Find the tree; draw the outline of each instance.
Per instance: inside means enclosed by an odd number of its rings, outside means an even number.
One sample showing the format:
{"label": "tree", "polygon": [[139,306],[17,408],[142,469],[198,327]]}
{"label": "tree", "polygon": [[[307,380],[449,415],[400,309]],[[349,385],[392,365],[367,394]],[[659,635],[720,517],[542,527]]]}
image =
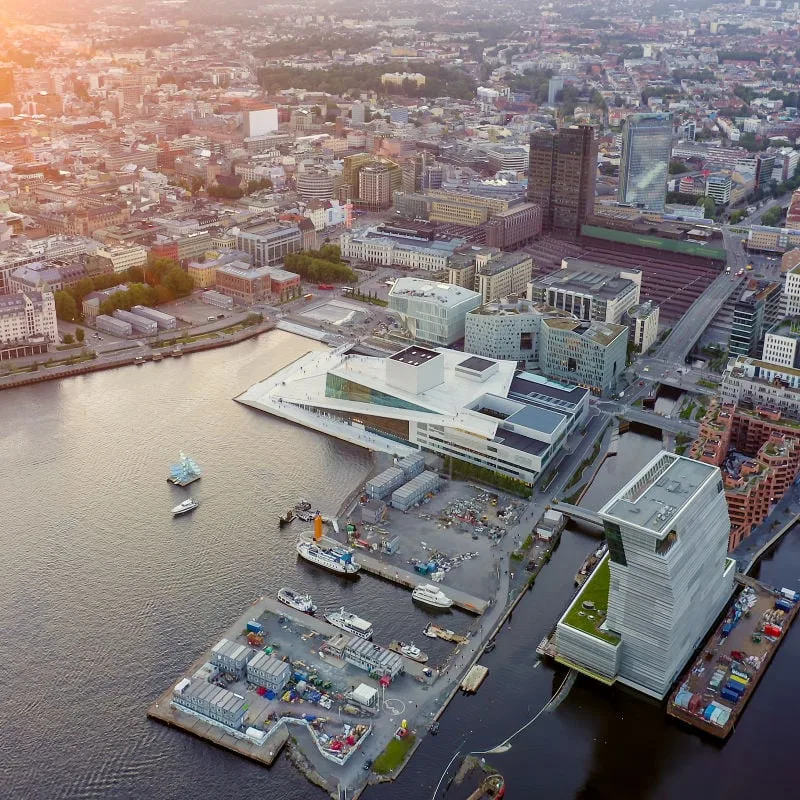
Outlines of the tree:
{"label": "tree", "polygon": [[78,342],[82,343],[85,339],[85,330],[81,327],[77,327],[75,331],[75,336]]}
{"label": "tree", "polygon": [[681,174],[690,171],[689,167],[688,167],[682,162],[678,160],[670,160],[669,165],[669,174],[673,175],[676,174]]}
{"label": "tree", "polygon": [[761,223],[766,226],[771,227],[778,226],[783,217],[784,210],[780,206],[776,206],[765,211],[761,218]]}
{"label": "tree", "polygon": [[730,218],[730,223],[735,224],[741,221],[746,215],[746,211],[742,210],[736,210],[731,213]]}
{"label": "tree", "polygon": [[716,206],[714,200],[710,197],[699,197],[695,205],[704,207],[704,214],[706,218],[714,218],[716,211]]}
{"label": "tree", "polygon": [[64,335],[63,340],[65,344],[71,344],[74,342],[74,338],[72,334],[68,333]]}
{"label": "tree", "polygon": [[78,309],[77,304],[74,298],[69,292],[63,291],[57,291],[54,296],[56,309],[57,318],[67,321],[75,321],[78,316]]}

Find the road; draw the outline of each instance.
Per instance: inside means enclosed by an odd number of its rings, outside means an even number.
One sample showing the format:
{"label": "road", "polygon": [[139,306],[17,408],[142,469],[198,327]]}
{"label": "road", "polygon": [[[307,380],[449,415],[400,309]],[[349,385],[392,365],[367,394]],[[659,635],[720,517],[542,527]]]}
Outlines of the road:
{"label": "road", "polygon": [[723,240],[728,256],[728,265],[731,274],[723,273],[703,292],[675,325],[666,340],[659,349],[657,354],[660,361],[675,365],[684,364],[694,345],[732,294],[739,289],[741,283],[745,278],[737,278],[736,273],[745,268],[748,262],[747,255],[744,251],[741,237],[723,227]]}
{"label": "road", "polygon": [[605,412],[621,416],[630,421],[652,426],[674,434],[680,433],[694,437],[698,431],[698,424],[692,421],[663,415],[627,404],[610,401],[600,401],[596,405]]}

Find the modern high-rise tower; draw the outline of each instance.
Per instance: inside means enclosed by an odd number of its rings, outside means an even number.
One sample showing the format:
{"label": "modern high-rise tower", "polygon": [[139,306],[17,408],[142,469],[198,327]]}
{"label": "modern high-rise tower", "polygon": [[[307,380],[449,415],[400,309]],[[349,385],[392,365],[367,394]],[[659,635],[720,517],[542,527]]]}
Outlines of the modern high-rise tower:
{"label": "modern high-rise tower", "polygon": [[555,639],[557,659],[605,683],[621,682],[658,699],[663,698],[733,593],[736,562],[726,558],[730,524],[721,473],[717,467],[662,450],[600,510],[609,550],[559,621]]}
{"label": "modern high-rise tower", "polygon": [[672,148],[673,122],[671,113],[642,113],[629,116],[624,121],[618,197],[620,202],[653,211],[663,212],[665,204],[669,164]]}
{"label": "modern high-rise tower", "polygon": [[593,212],[597,169],[597,146],[594,127],[587,125],[561,128],[557,131],[538,131],[531,134],[527,199],[541,207],[543,231],[563,238],[575,238],[580,235],[581,227]]}

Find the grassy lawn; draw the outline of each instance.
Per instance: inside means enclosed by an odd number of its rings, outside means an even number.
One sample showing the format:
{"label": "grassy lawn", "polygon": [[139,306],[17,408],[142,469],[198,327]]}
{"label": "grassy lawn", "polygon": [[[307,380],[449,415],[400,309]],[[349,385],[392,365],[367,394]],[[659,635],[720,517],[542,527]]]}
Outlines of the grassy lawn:
{"label": "grassy lawn", "polygon": [[714,389],[718,388],[718,384],[708,380],[704,379],[698,379],[697,384],[702,386],[706,388]]}
{"label": "grassy lawn", "polygon": [[[581,606],[584,601],[589,601],[594,603],[597,608],[607,612],[610,581],[609,559],[607,555],[596,568],[580,592],[576,601],[565,618],[564,622],[572,627],[614,644],[619,643],[619,635],[599,630],[597,626],[602,623],[606,616],[599,616],[596,611],[588,611]],[[594,616],[594,620],[589,619],[590,614]],[[583,616],[578,613],[583,611]]]}
{"label": "grassy lawn", "polygon": [[415,741],[415,736],[410,734],[402,740],[393,738],[382,753],[375,760],[373,766],[373,771],[377,774],[386,774],[390,773],[399,767],[403,762]]}
{"label": "grassy lawn", "polygon": [[695,408],[695,403],[691,401],[680,411],[679,418],[686,420],[690,419]]}

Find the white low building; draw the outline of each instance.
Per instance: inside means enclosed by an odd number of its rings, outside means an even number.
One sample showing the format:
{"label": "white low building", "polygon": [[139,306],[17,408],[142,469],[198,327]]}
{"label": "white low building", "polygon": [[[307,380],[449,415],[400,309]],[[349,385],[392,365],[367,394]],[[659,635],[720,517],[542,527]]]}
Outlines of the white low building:
{"label": "white low building", "polygon": [[0,343],[21,342],[37,336],[44,336],[51,342],[58,340],[57,322],[54,297],[53,292],[44,292],[30,291],[0,296]]}
{"label": "white low building", "polygon": [[449,456],[532,484],[558,452],[566,436],[586,418],[589,394],[585,389],[556,383],[529,373],[517,373],[515,362],[483,358],[452,350],[412,346],[388,358],[349,354],[344,347],[333,351],[309,353],[237,397],[240,402],[367,448],[404,456],[422,449]]}

